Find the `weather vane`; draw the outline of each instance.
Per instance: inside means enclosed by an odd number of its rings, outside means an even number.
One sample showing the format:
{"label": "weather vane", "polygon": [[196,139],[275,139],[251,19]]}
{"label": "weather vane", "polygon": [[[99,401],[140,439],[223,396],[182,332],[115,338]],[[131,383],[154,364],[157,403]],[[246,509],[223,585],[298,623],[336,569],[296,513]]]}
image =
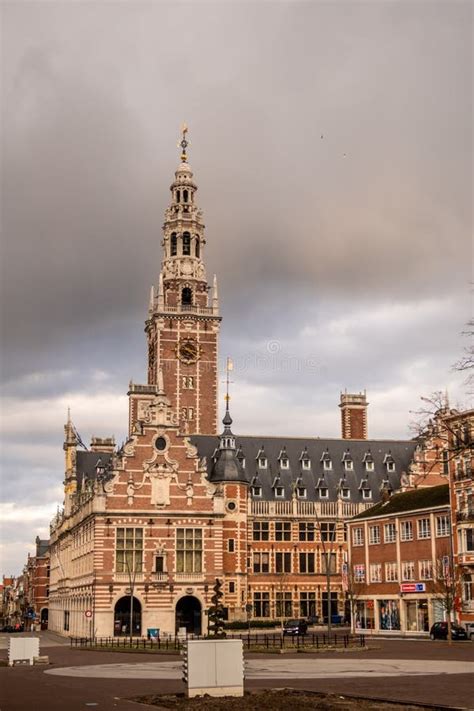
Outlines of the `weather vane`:
{"label": "weather vane", "polygon": [[226,365],[226,394],[224,398],[226,402],[226,409],[230,408],[229,407],[230,396],[229,392],[230,380],[230,373],[233,369],[233,362],[231,358],[227,356]]}
{"label": "weather vane", "polygon": [[186,163],[187,157],[186,149],[190,144],[186,137],[188,130],[187,124],[184,122],[181,127],[182,137],[181,141],[176,145],[182,149],[181,156],[181,160]]}

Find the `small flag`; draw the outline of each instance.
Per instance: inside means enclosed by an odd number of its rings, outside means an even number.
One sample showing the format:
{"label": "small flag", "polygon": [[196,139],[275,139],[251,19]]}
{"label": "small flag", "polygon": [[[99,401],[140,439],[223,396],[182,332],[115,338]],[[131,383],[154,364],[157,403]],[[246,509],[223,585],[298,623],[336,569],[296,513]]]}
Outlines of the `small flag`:
{"label": "small flag", "polygon": [[348,589],[348,565],[347,563],[343,563],[342,568],[342,588],[345,593]]}

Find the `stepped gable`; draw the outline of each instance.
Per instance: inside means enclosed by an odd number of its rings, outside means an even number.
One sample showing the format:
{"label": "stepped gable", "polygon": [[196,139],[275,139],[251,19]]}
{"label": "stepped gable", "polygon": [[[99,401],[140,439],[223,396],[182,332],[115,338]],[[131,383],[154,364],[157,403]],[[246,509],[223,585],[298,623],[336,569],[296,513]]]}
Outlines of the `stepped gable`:
{"label": "stepped gable", "polygon": [[[251,488],[251,497],[260,500],[291,500],[296,487],[306,490],[306,496],[300,498],[309,501],[336,501],[342,484],[349,494],[344,500],[355,503],[367,501],[363,494],[364,489],[370,489],[372,495],[370,501],[377,503],[381,498],[381,489],[384,484],[393,490],[400,489],[402,473],[408,472],[417,443],[411,440],[351,440],[335,439],[241,436],[235,435],[239,453],[244,457],[242,464],[248,481],[252,482],[258,474],[258,485],[262,487],[261,496],[255,497]],[[208,477],[212,480],[220,439],[214,436],[194,435],[192,441],[198,449],[199,457],[206,457]],[[322,481],[327,483],[328,497],[320,498],[317,486]],[[370,451],[369,461],[373,461],[373,470],[368,470],[363,457]],[[281,450],[285,450],[288,468],[281,468]],[[325,469],[322,459],[328,460],[329,454],[332,469]],[[344,459],[352,460],[352,470],[345,467]],[[266,462],[266,467],[258,466],[262,453]],[[283,487],[283,495],[276,496],[277,485],[280,493]],[[304,466],[303,461],[309,461],[309,469]],[[394,461],[390,468],[387,463]]]}

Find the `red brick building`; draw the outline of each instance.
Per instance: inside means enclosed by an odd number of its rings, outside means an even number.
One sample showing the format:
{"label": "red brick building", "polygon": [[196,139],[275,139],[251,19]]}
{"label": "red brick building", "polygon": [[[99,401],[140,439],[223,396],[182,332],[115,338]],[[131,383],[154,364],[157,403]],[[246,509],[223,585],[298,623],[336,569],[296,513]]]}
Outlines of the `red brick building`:
{"label": "red brick building", "polygon": [[40,625],[42,629],[47,629],[48,625],[49,583],[50,564],[49,547],[49,540],[41,540],[38,536],[35,541],[36,547],[36,551],[34,556],[28,555],[27,561],[24,573],[25,587],[25,628],[29,628]]}
{"label": "red brick building", "polygon": [[[197,187],[187,161],[185,132],[181,160],[171,187],[171,203],[166,212],[162,239],[163,257],[157,287],[152,288],[146,325],[148,373],[147,384],[129,384],[129,439],[117,450],[113,438],[93,438],[89,449],[83,452],[70,417],[65,427],[65,506],[51,523],[49,628],[65,634],[77,635],[144,634],[151,627],[172,634],[180,627],[196,632],[205,630],[206,615],[216,577],[224,582],[224,601],[230,619],[261,618],[309,615],[345,614],[346,600],[342,576],[347,547],[344,523],[408,481],[418,443],[411,441],[369,440],[365,395],[342,395],[343,430],[341,439],[234,436],[229,410],[224,417],[222,433],[217,437],[219,304],[216,279],[207,282],[204,260],[205,240],[203,217],[196,203]],[[331,573],[328,591],[325,569],[328,564]]]}
{"label": "red brick building", "polygon": [[385,633],[427,633],[433,622],[445,618],[444,600],[445,596],[444,576],[451,577],[451,553],[449,486],[445,485],[423,488],[395,494],[354,518],[348,523],[349,557],[348,586],[353,597],[355,627]]}

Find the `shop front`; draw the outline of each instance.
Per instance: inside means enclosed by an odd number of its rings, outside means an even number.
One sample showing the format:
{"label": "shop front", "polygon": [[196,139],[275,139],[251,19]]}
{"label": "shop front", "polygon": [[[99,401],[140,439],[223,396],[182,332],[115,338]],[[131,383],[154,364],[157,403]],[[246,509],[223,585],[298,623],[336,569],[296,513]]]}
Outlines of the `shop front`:
{"label": "shop front", "polygon": [[412,599],[404,601],[405,609],[405,628],[407,632],[429,632],[429,618],[428,599],[423,598],[421,599]]}

